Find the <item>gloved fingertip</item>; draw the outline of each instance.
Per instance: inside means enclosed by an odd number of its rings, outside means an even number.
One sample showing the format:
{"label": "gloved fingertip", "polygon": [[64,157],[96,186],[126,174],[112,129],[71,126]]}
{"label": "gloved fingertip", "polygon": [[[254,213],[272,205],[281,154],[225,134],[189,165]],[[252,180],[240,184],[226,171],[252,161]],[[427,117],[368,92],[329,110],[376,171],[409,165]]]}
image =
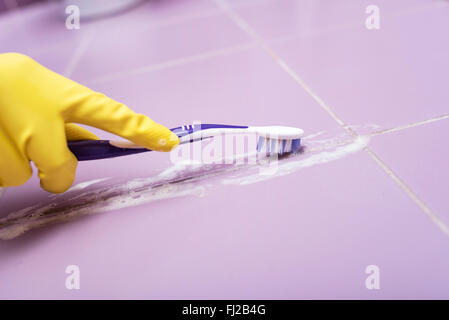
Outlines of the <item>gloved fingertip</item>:
{"label": "gloved fingertip", "polygon": [[60,186],[48,185],[42,182],[40,183],[41,188],[50,193],[57,194],[61,194],[65,192],[70,188],[72,184],[63,186]]}
{"label": "gloved fingertip", "polygon": [[161,147],[157,150],[160,151],[169,152],[179,144],[179,139],[177,135],[170,131],[165,137],[161,137],[158,142],[158,145]]}
{"label": "gloved fingertip", "polygon": [[51,179],[41,178],[40,183],[41,188],[48,192],[58,194],[66,192],[73,184],[74,180],[74,176],[67,176],[66,174],[66,176],[62,178],[60,177],[55,179]]}
{"label": "gloved fingertip", "polygon": [[147,117],[143,118],[144,125],[139,126],[130,130],[130,135],[122,135],[129,140],[139,145],[151,150],[156,151],[160,151],[167,152],[171,150],[179,144],[179,137],[166,127],[154,121]]}
{"label": "gloved fingertip", "polygon": [[156,123],[152,128],[150,133],[148,135],[148,148],[155,151],[169,152],[170,151],[179,144],[179,137],[167,128],[161,125]]}
{"label": "gloved fingertip", "polygon": [[65,192],[72,186],[74,181],[74,177],[67,176],[62,179],[57,179],[49,180],[41,178],[40,184],[41,188],[48,192],[56,194],[64,193]]}

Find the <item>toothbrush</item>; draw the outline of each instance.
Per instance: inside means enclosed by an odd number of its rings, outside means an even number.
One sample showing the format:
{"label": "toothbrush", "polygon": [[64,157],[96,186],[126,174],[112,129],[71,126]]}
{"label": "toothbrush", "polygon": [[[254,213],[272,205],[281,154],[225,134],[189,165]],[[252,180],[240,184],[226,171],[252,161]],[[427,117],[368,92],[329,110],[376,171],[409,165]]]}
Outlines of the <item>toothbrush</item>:
{"label": "toothbrush", "polygon": [[[194,124],[177,127],[170,130],[178,136],[181,144],[189,143],[229,133],[230,134],[256,134],[259,138],[257,144],[257,151],[265,151],[269,154],[277,153],[279,155],[296,152],[301,149],[301,138],[303,134],[303,130],[298,128],[279,126],[240,126],[216,124]],[[71,151],[79,161],[93,160],[117,157],[151,151],[150,149],[143,148],[129,141],[95,140],[68,141],[68,146]]]}

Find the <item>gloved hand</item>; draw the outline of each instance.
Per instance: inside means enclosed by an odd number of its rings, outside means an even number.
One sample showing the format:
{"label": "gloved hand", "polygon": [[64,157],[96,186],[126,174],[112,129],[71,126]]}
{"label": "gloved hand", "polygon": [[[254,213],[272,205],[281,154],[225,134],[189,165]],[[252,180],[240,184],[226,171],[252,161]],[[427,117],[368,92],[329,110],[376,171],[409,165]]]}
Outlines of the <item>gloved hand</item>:
{"label": "gloved hand", "polygon": [[50,192],[57,193],[65,192],[72,184],[75,176],[77,160],[67,147],[67,140],[98,139],[94,134],[72,123],[79,123],[89,125],[111,132],[149,149],[160,151],[169,151],[179,143],[179,138],[168,129],[145,116],[134,112],[124,105],[49,70],[28,57],[17,53],[0,54],[0,187],[16,186],[24,183],[32,176],[31,160],[38,169],[42,188]]}

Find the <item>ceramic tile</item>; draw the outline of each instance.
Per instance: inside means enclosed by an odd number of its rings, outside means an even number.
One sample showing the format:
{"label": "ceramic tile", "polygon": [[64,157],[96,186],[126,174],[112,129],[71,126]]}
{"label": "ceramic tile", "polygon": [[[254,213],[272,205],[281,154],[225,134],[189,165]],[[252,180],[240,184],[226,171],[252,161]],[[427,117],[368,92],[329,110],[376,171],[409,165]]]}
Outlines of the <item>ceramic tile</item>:
{"label": "ceramic tile", "polygon": [[[267,41],[272,38],[290,36],[295,35],[305,37],[310,37],[322,33],[332,32],[333,33],[337,30],[345,30],[364,26],[367,18],[366,7],[373,5],[372,1],[365,0],[356,2],[349,0],[338,1],[294,0],[286,0],[284,1],[259,1],[258,5],[246,6],[240,8],[236,8],[235,12],[240,16],[259,34]],[[438,8],[445,3],[441,1],[430,3],[424,0],[408,0],[392,1],[384,0],[382,1],[376,1],[375,5],[379,8],[382,23],[387,20],[393,19],[403,14],[416,11],[420,12],[425,9],[434,7]]]}
{"label": "ceramic tile", "polygon": [[[30,214],[46,213],[39,222],[59,218],[67,221],[32,230],[15,239],[0,242],[0,298],[64,298],[291,299],[336,298],[375,299],[448,299],[448,237],[362,149],[366,142],[433,211],[449,224],[445,194],[447,177],[445,140],[448,119],[383,135],[353,140],[322,107],[213,1],[169,0],[147,2],[122,14],[94,21],[83,21],[80,31],[67,31],[59,2],[37,4],[0,15],[0,51],[17,51],[28,54],[54,71],[65,74],[170,127],[199,121],[215,123],[300,126],[305,130],[304,153],[280,160],[275,176],[262,175],[258,166],[199,166],[195,163],[174,165],[168,153],[146,153],[127,157],[79,163],[74,189],[62,195],[51,195],[40,189],[36,175],[22,187],[8,188],[0,200],[0,219],[18,210]],[[448,29],[448,7],[444,1],[377,1],[381,11],[381,30],[369,31],[364,28],[366,1],[354,2],[234,0],[228,3],[338,116],[362,133],[398,126],[447,114],[447,41],[442,41],[442,30]],[[65,268],[73,263],[81,267],[82,290],[65,290]],[[373,264],[380,268],[380,290],[365,289],[366,267]],[[115,136],[92,129],[104,139]]]}
{"label": "ceramic tile", "polygon": [[[0,260],[0,267],[7,276],[2,278],[1,297],[50,298],[206,298],[210,299],[331,298],[383,299],[402,298],[447,298],[449,258],[444,254],[448,249],[447,238],[415,204],[371,161],[366,153],[361,151],[344,159],[303,169],[284,177],[246,186],[225,185],[207,189],[202,197],[191,196],[172,200],[163,200],[137,207],[100,214],[28,233],[14,241],[0,242],[0,252],[9,258]],[[80,266],[83,277],[83,290],[79,292],[68,291],[63,286],[65,266],[74,263]],[[366,290],[365,285],[365,267],[376,264],[380,269],[381,290]]]}
{"label": "ceramic tile", "polygon": [[444,147],[447,143],[448,135],[449,121],[446,119],[416,127],[376,136],[372,140],[372,148],[391,168],[395,173],[399,175],[406,184],[411,187],[424,202],[441,218],[449,225],[449,203],[447,197],[449,193],[449,170],[446,165],[449,160],[449,156],[448,149]]}
{"label": "ceramic tile", "polygon": [[76,80],[88,80],[94,78],[160,63],[184,57],[202,53],[206,51],[219,49],[247,43],[252,39],[241,31],[224,15],[210,17],[202,18],[176,25],[172,25],[159,28],[136,29],[130,34],[128,29],[121,33],[120,26],[113,32],[102,33],[96,34],[85,53],[80,60],[79,67],[74,71],[73,76]]}
{"label": "ceramic tile", "polygon": [[263,49],[253,46],[234,53],[215,57],[171,68],[136,75],[103,83],[93,83],[91,87],[112,97],[130,106],[137,111],[149,115],[168,126],[175,126],[199,121],[203,122],[256,125],[282,124],[302,127],[308,134],[323,130],[338,131],[339,127],[333,119],[317,105],[315,101],[281,69]]}
{"label": "ceramic tile", "polygon": [[15,52],[26,53],[30,50],[46,50],[64,42],[71,42],[76,43],[84,34],[85,29],[73,30],[67,30],[65,22],[64,9],[60,2],[51,2],[47,3],[38,3],[31,6],[16,10],[12,10],[0,18],[0,52]]}
{"label": "ceramic tile", "polygon": [[445,84],[446,76],[449,70],[449,64],[445,53],[448,49],[447,42],[441,41],[440,34],[448,25],[449,6],[439,10],[431,10],[419,14],[405,15],[384,23],[380,30],[369,30],[361,28],[346,32],[337,32],[311,38],[297,38],[272,44],[272,48],[312,89],[341,118],[347,123],[359,127],[365,127],[369,124],[374,124],[382,128],[394,127],[432,118],[447,114],[449,110],[445,102],[449,97]]}

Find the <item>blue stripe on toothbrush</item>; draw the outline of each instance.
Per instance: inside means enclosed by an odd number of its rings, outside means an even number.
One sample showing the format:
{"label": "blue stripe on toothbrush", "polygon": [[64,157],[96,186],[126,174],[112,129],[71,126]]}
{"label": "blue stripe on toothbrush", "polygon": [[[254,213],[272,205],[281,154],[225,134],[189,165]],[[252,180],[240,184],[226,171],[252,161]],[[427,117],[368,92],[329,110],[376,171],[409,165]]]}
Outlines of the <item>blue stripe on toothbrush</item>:
{"label": "blue stripe on toothbrush", "polygon": [[174,128],[170,130],[179,136],[177,137],[181,137],[190,134],[197,131],[211,129],[229,128],[234,129],[245,129],[249,127],[247,126],[246,126],[224,125],[220,124],[196,124],[192,125],[187,125]]}
{"label": "blue stripe on toothbrush", "polygon": [[291,152],[294,152],[292,153],[299,151],[301,148],[301,139],[293,139],[292,141]]}

